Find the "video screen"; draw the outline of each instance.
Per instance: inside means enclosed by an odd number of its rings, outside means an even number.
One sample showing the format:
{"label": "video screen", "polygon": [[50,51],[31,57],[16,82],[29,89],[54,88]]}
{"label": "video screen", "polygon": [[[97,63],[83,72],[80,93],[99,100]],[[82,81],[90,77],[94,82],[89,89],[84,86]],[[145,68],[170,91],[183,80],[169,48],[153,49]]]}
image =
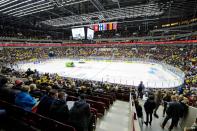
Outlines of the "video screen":
{"label": "video screen", "polygon": [[88,40],[92,40],[94,37],[94,30],[88,28],[87,31],[87,38]]}
{"label": "video screen", "polygon": [[73,39],[77,40],[81,39],[85,39],[85,32],[84,28],[73,28],[72,31],[72,35]]}

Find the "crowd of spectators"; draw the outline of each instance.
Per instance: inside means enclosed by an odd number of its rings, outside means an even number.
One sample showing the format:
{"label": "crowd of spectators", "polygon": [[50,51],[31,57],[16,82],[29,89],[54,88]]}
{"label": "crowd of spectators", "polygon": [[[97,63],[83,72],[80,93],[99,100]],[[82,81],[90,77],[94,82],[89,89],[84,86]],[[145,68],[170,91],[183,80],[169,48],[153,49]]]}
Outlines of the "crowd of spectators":
{"label": "crowd of spectators", "polygon": [[49,52],[53,52],[53,54],[57,57],[83,58],[92,57],[107,57],[112,59],[116,59],[116,58],[124,60],[124,59],[131,58],[147,58],[165,62],[178,68],[185,72],[186,77],[185,80],[185,86],[189,88],[194,87],[196,87],[197,79],[197,75],[196,77],[197,72],[196,68],[197,60],[196,56],[197,52],[197,47],[188,45],[189,46],[149,46],[127,47],[111,47],[107,48],[83,47],[75,47],[53,48],[43,48],[45,49],[37,48],[18,49],[8,48],[4,49],[0,51],[1,57],[1,59],[8,63],[13,63],[21,61],[31,60],[31,61],[39,59],[47,59],[49,55]]}
{"label": "crowd of spectators", "polygon": [[[57,75],[59,74],[41,74],[35,70],[33,72],[30,68],[25,72],[17,71],[6,67],[2,67],[2,70],[3,76],[0,76],[1,80],[0,81],[1,85],[0,86],[0,96],[2,100],[2,93],[9,95],[4,92],[15,92],[16,96],[14,99],[14,104],[22,108],[27,111],[32,111],[42,115],[59,121],[73,126],[78,131],[92,131],[92,125],[94,121],[93,115],[91,111],[91,107],[89,103],[86,103],[86,96],[94,96],[93,93],[114,93],[122,89],[117,87],[117,85],[113,85],[109,83],[91,82],[92,81],[81,80],[69,78],[64,78]],[[78,100],[74,102],[74,104],[71,100],[69,105],[67,100],[68,94],[67,94],[70,90],[78,96]]]}
{"label": "crowd of spectators", "polygon": [[0,51],[2,57],[5,61],[13,63],[14,62],[27,60],[31,60],[48,58],[48,54],[52,51],[55,55],[57,57],[80,57],[85,58],[90,56],[101,57],[119,58],[123,59],[136,57],[137,58],[148,58],[166,62],[167,63],[179,68],[185,72],[186,76],[186,87],[189,83],[190,87],[196,86],[196,64],[197,62],[196,57],[197,51],[196,46],[187,46],[183,47],[175,46],[166,46],[146,47],[141,46],[139,47],[123,47],[105,48],[81,47],[83,48],[78,47],[62,48],[45,48],[44,50],[40,48],[17,49],[15,49],[10,48]]}
{"label": "crowd of spectators", "polygon": [[[92,92],[107,93],[115,93],[127,88],[122,88],[124,85],[113,84],[105,82],[99,82],[69,78],[65,78],[61,77],[57,74],[41,74],[35,70],[33,71],[30,69],[25,72],[17,71],[12,68],[18,62],[37,61],[47,59],[52,56],[60,58],[62,57],[77,58],[100,57],[125,60],[128,58],[142,58],[153,59],[165,62],[179,68],[185,72],[185,83],[180,89],[154,89],[143,92],[143,88],[140,95],[141,98],[148,92],[156,95],[148,96],[148,102],[151,103],[156,99],[155,103],[152,107],[152,111],[146,103],[144,106],[148,116],[146,120],[145,125],[151,124],[152,114],[156,117],[158,117],[157,112],[158,107],[162,104],[164,105],[164,110],[163,115],[166,116],[166,121],[171,118],[174,120],[173,123],[170,129],[176,126],[178,118],[175,120],[166,112],[169,112],[167,107],[168,103],[172,101],[172,96],[174,101],[181,102],[186,105],[197,107],[197,97],[196,92],[197,82],[197,49],[195,45],[187,45],[185,46],[140,46],[132,47],[128,46],[112,47],[76,47],[42,48],[5,48],[0,51],[0,56],[3,67],[1,67],[1,73],[5,74],[7,79],[1,79],[1,88],[5,87],[14,90],[20,90],[21,92],[15,97],[15,104],[27,110],[33,110],[35,106],[38,113],[62,121],[70,122],[76,129],[86,131],[89,125],[87,124],[90,118],[90,108],[85,99],[85,94],[91,95]],[[68,89],[76,92],[80,98],[72,107],[70,110],[66,104],[67,93]],[[83,120],[78,118],[79,114],[83,114]],[[166,125],[164,121],[162,128]],[[180,117],[184,117],[183,113]]]}
{"label": "crowd of spectators", "polygon": [[[159,106],[163,105],[163,117],[165,117],[165,118],[161,125],[161,128],[165,129],[164,128],[169,119],[172,119],[171,124],[169,128],[169,130],[171,130],[175,127],[177,127],[179,122],[181,123],[187,115],[189,110],[190,101],[187,95],[185,94],[183,94],[179,95],[179,92],[175,90],[159,90],[153,89],[145,90],[144,88],[144,96],[145,97],[141,98],[141,94],[139,92],[140,87],[141,89],[141,85],[139,85],[138,88],[138,93],[133,93],[133,96],[136,108],[137,116],[141,119],[143,120],[144,119],[143,115],[142,106],[138,103],[139,98],[144,99],[145,101],[144,105],[144,109],[146,114],[146,118],[144,122],[142,121],[146,126],[150,125],[151,127],[152,121],[152,115],[157,118],[162,117],[157,114],[157,110],[159,107]],[[138,99],[137,97],[138,95]]]}

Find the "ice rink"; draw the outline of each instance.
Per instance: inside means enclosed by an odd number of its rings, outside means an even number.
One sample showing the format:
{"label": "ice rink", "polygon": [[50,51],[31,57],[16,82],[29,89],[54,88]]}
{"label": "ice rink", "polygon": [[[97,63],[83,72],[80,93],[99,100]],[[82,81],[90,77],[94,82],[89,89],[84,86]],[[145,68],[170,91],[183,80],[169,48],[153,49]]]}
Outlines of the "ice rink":
{"label": "ice rink", "polygon": [[[136,62],[117,62],[95,61],[87,61],[84,63],[78,63],[80,62],[76,60],[64,59],[52,59],[54,60],[50,60],[38,63],[28,63],[18,64],[18,68],[25,71],[29,68],[33,69],[32,70],[36,69],[41,73],[57,73],[61,76],[68,77],[84,79],[100,81],[105,81],[113,83],[117,83],[129,85],[133,85],[137,86],[140,82],[141,81],[143,81],[146,87],[155,88],[169,88],[178,86],[182,84],[182,82],[180,78],[173,73],[169,71],[164,69],[161,65],[148,63]],[[66,67],[64,63],[72,61],[73,61],[75,65],[75,67]]]}

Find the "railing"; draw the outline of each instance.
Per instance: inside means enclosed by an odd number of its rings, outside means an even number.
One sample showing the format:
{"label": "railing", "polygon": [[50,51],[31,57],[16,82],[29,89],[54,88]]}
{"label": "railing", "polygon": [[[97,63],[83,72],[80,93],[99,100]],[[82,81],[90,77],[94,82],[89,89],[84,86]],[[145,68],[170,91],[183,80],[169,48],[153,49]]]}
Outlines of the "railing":
{"label": "railing", "polygon": [[136,109],[135,106],[131,93],[130,94],[129,109],[129,120],[128,127],[129,131],[141,131],[141,128],[139,123],[140,123],[138,118],[137,115]]}

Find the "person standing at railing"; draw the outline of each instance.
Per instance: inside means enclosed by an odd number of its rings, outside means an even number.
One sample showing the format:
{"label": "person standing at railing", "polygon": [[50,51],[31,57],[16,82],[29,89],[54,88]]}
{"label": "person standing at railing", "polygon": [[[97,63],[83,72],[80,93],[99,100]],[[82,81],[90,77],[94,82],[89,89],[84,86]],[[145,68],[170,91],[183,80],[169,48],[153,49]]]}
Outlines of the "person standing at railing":
{"label": "person standing at railing", "polygon": [[138,98],[139,96],[142,100],[143,96],[143,92],[145,88],[145,87],[142,81],[141,81],[138,87]]}

